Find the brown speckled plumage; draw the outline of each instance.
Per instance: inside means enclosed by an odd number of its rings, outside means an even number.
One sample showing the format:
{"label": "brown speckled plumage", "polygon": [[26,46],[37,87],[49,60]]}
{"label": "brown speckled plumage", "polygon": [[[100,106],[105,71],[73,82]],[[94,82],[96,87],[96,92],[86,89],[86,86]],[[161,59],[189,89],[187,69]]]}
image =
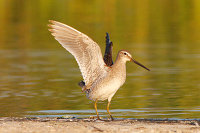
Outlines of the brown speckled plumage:
{"label": "brown speckled plumage", "polygon": [[47,25],[53,29],[49,29],[56,40],[68,51],[74,56],[79,66],[79,68],[83,77],[84,81],[79,82],[79,84],[82,88],[82,90],[86,92],[86,96],[90,99],[95,101],[95,109],[99,120],[99,116],[97,110],[97,100],[104,100],[108,99],[107,111],[113,121],[113,118],[109,111],[109,106],[112,98],[116,92],[124,83],[126,79],[126,62],[131,61],[135,63],[148,70],[150,70],[132,58],[131,54],[126,50],[122,50],[118,52],[116,60],[113,65],[112,58],[112,44],[109,40],[109,36],[107,33],[107,44],[111,45],[105,53],[104,60],[103,59],[99,45],[86,35],[71,27],[62,23],[55,21],[50,20],[51,24]]}

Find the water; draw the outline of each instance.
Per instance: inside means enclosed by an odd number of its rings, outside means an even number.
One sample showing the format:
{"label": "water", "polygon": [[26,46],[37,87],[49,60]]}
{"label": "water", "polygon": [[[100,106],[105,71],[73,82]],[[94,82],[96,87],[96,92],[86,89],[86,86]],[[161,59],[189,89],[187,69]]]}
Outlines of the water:
{"label": "water", "polygon": [[[105,5],[100,2],[86,3],[81,3],[81,1],[65,1],[35,2],[30,3],[29,1],[17,2],[13,0],[6,1],[1,1],[1,7],[3,11],[0,15],[0,26],[1,30],[0,47],[0,117],[7,116],[20,116],[59,117],[64,115],[68,115],[83,118],[95,115],[94,102],[87,99],[84,93],[81,93],[81,89],[77,84],[82,78],[76,62],[73,57],[54,40],[47,29],[48,19],[54,19],[66,23],[85,33],[99,44],[103,54],[105,46],[105,32],[109,32],[114,45],[114,59],[119,50],[126,49],[130,51],[135,59],[149,68],[150,72],[130,62],[127,63],[127,78],[126,82],[117,92],[113,98],[110,107],[110,111],[114,117],[123,118],[200,118],[200,102],[199,98],[200,94],[200,37],[200,20],[198,15],[199,4],[191,1],[186,3],[177,1],[166,1],[162,3],[153,3],[153,1],[144,2],[136,1],[107,3]],[[106,110],[107,101],[102,102],[98,101],[98,109],[100,116],[108,117]],[[71,8],[66,8],[65,5]]]}

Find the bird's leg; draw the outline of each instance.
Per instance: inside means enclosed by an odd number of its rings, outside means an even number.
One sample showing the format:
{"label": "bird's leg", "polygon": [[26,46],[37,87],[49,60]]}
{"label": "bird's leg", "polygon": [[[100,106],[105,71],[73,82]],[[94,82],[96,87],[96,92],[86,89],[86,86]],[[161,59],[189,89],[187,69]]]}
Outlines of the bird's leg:
{"label": "bird's leg", "polygon": [[100,120],[97,109],[97,100],[96,98],[95,105],[94,105],[96,112],[98,121],[99,120]]}
{"label": "bird's leg", "polygon": [[111,120],[115,120],[114,119],[111,114],[109,110],[109,106],[111,102],[109,101],[107,105],[107,111],[111,118]]}

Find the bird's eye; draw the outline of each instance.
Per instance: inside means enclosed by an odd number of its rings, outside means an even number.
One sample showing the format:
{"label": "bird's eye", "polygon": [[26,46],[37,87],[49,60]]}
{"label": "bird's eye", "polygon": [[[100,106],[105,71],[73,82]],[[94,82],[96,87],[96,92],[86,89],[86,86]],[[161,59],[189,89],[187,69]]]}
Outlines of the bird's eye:
{"label": "bird's eye", "polygon": [[127,55],[127,53],[124,53],[124,55]]}

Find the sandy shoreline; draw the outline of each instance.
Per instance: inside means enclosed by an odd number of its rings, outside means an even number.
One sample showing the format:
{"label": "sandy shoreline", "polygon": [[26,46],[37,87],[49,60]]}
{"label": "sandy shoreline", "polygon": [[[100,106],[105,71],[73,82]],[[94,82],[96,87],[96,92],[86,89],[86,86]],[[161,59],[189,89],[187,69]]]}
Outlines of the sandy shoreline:
{"label": "sandy shoreline", "polygon": [[15,132],[13,133],[29,132],[44,133],[55,132],[59,133],[64,132],[115,132],[146,132],[150,133],[157,132],[183,132],[196,133],[200,132],[200,120],[179,120],[157,119],[119,119],[112,121],[106,119],[104,120],[97,120],[85,118],[81,119],[69,119],[47,118],[21,118],[5,117],[1,117],[0,120],[0,132],[2,133]]}

